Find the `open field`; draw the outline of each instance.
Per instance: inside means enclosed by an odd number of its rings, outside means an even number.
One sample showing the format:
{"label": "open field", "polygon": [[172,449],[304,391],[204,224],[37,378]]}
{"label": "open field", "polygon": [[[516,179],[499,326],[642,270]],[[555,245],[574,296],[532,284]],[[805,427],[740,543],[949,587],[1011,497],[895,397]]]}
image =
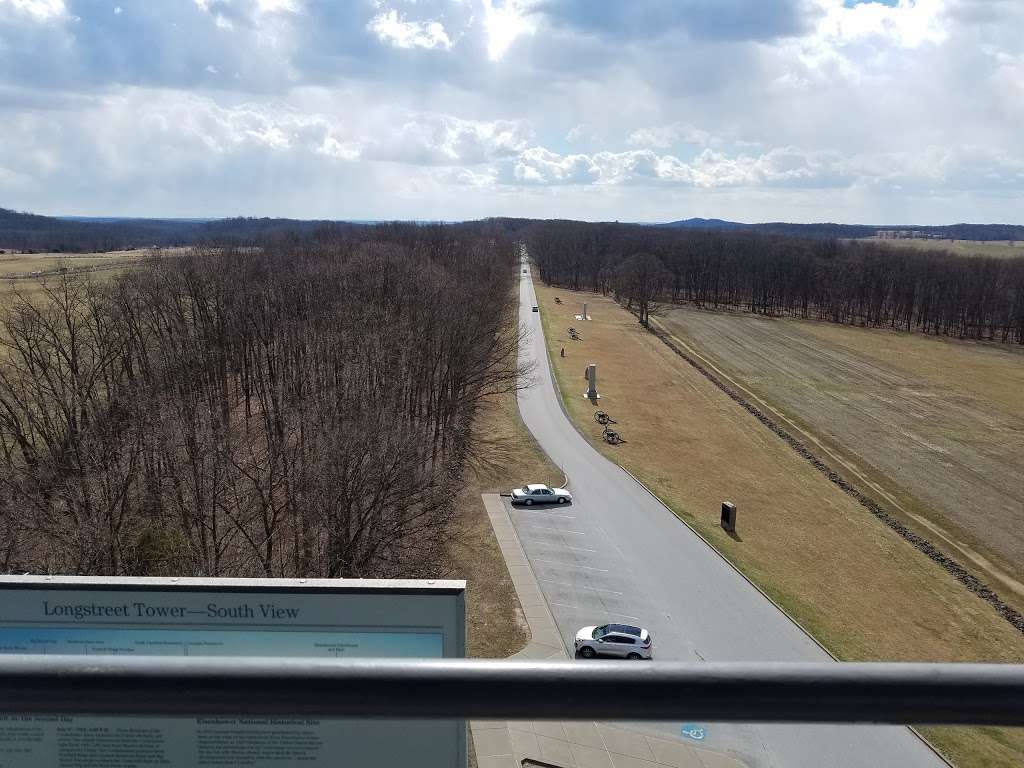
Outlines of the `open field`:
{"label": "open field", "polygon": [[105,253],[85,253],[81,254],[49,253],[21,254],[8,252],[0,256],[0,279],[37,277],[42,275],[58,273],[61,268],[78,271],[102,268],[114,268],[136,262],[149,254],[148,250],[131,250]]}
{"label": "open field", "polygon": [[876,242],[897,247],[903,247],[921,250],[943,250],[962,255],[981,256],[989,256],[1003,258],[1024,257],[1024,241],[986,241],[952,240],[896,239],[864,238],[862,242]]}
{"label": "open field", "polygon": [[[984,602],[860,506],[687,363],[639,326],[636,319],[606,297],[536,286],[552,361],[569,412],[579,429],[605,454],[638,476],[678,514],[840,658],[851,660],[979,660],[1013,662],[1024,661],[1024,637]],[[928,736],[944,753],[963,766],[1017,766],[1024,760],[1024,731],[1017,729],[928,729]],[[588,362],[598,363],[599,407],[615,417],[627,443],[613,448],[601,442],[591,403],[574,394],[581,388],[583,369]],[[733,539],[717,525],[721,501],[735,501],[739,511],[739,535]],[[594,320],[583,322],[573,319],[584,299]],[[581,342],[570,342],[564,329],[571,325],[581,330]]]}
{"label": "open field", "polygon": [[918,524],[917,529],[966,561],[1019,609],[1024,610],[1024,525],[1024,349],[1011,345],[974,344],[896,332],[733,313],[716,313],[681,307],[670,312],[662,324],[773,413],[781,415],[840,472],[885,506]]}

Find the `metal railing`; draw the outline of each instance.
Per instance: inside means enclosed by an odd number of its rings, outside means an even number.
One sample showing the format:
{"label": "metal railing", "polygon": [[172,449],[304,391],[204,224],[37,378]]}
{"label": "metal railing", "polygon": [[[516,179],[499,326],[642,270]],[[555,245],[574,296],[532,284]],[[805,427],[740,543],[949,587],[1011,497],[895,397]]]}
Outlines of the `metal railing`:
{"label": "metal railing", "polygon": [[283,715],[329,717],[658,720],[749,722],[1024,725],[1024,664],[799,663],[549,662],[461,660],[336,660],[260,658],[197,658],[0,655],[0,710],[11,713],[44,714],[223,715]]}

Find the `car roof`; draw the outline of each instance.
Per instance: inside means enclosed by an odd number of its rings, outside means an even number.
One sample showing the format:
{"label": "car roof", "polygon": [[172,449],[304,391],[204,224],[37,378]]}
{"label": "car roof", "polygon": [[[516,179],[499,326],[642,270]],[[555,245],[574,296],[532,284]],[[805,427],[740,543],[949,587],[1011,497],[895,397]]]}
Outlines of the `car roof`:
{"label": "car roof", "polygon": [[643,629],[636,626],[620,624],[608,624],[607,627],[609,632],[614,632],[639,637],[643,634]]}
{"label": "car roof", "polygon": [[548,486],[541,484],[530,484],[525,487],[531,491],[535,490],[544,489]]}

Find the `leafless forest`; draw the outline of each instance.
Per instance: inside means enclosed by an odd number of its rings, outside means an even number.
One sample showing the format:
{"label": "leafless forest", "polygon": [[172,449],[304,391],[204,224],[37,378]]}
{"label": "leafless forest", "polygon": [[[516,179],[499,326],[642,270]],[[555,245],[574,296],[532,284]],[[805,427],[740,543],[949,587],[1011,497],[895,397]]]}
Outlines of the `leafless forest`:
{"label": "leafless forest", "polygon": [[15,295],[0,313],[0,566],[4,571],[100,574],[370,577],[425,576],[443,572],[457,484],[474,455],[470,429],[481,398],[516,387],[515,334],[509,332],[510,292],[518,254],[514,244],[486,226],[430,227],[426,226],[326,227],[311,236],[281,238],[256,250],[197,249],[184,257],[157,259],[108,281],[66,276],[47,282],[41,294]]}
{"label": "leafless forest", "polygon": [[834,239],[804,239],[767,234],[681,230],[625,225],[566,222],[540,222],[530,225],[526,233],[543,281],[557,286],[615,294],[645,321],[654,302],[689,302],[705,308],[735,308],[771,316],[786,315],[848,324],[889,327],[932,334],[1024,344],[1024,260],[957,255],[940,250],[908,252],[873,243],[846,242]]}

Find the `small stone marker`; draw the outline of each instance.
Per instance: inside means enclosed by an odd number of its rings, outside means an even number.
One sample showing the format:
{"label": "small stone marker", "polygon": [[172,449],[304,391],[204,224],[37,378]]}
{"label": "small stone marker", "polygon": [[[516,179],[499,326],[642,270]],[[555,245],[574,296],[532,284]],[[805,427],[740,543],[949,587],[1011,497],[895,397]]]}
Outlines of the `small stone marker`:
{"label": "small stone marker", "polygon": [[728,532],[735,532],[736,528],[736,506],[728,501],[724,501],[721,507],[721,527]]}

